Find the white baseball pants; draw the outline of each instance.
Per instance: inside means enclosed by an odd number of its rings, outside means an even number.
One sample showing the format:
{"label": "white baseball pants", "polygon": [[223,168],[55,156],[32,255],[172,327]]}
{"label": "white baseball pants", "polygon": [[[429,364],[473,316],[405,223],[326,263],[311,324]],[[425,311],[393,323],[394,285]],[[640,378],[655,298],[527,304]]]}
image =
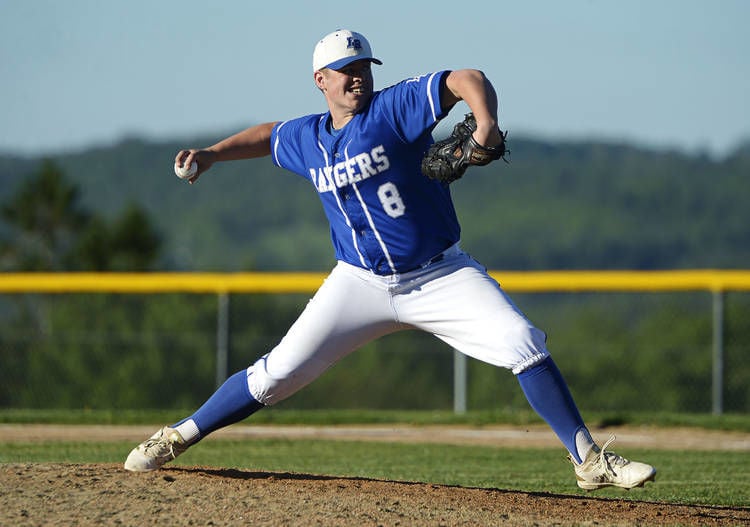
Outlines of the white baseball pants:
{"label": "white baseball pants", "polygon": [[441,261],[404,274],[381,276],[343,262],[338,263],[288,332],[274,349],[248,368],[248,384],[251,395],[263,404],[272,405],[290,396],[317,378],[336,362],[373,339],[404,329],[418,329],[431,333],[462,353],[487,363],[509,369],[516,375],[548,357],[544,333],[532,325],[482,266],[456,245],[445,252]]}

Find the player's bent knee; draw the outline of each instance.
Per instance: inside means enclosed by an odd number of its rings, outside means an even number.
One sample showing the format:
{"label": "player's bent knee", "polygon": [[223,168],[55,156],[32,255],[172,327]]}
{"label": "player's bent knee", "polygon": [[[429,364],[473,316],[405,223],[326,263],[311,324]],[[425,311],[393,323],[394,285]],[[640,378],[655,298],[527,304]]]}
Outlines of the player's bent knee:
{"label": "player's bent knee", "polygon": [[529,324],[518,324],[505,336],[511,344],[516,353],[516,359],[510,369],[516,375],[527,369],[532,367],[546,359],[549,355],[546,345],[546,334],[537,328]]}
{"label": "player's bent knee", "polygon": [[248,369],[248,386],[250,394],[258,401],[266,405],[272,405],[292,395],[296,390],[288,387],[289,380],[274,378],[269,375],[267,371],[256,363]]}
{"label": "player's bent knee", "polygon": [[317,376],[314,370],[280,372],[270,373],[267,367],[267,359],[265,355],[248,368],[248,388],[250,393],[257,401],[269,406],[277,403],[289,397],[314,380]]}

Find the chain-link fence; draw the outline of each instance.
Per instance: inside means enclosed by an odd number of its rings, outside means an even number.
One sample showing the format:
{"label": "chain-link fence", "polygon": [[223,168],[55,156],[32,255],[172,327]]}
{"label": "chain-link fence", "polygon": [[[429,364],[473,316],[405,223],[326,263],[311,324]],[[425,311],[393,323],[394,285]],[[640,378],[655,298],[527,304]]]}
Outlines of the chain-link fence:
{"label": "chain-link fence", "polygon": [[[201,403],[225,376],[246,367],[274,346],[308,301],[309,294],[98,293],[24,294],[0,296],[0,408],[86,408],[109,409],[154,408],[190,409]],[[750,363],[747,359],[750,340],[750,292],[679,291],[661,292],[511,293],[515,301],[536,325],[548,333],[548,346],[564,374],[582,411],[736,412],[750,412]],[[512,373],[472,360],[455,360],[453,351],[434,337],[413,330],[381,338],[343,360],[309,386],[279,405],[284,408],[462,409],[526,410],[528,406]]]}

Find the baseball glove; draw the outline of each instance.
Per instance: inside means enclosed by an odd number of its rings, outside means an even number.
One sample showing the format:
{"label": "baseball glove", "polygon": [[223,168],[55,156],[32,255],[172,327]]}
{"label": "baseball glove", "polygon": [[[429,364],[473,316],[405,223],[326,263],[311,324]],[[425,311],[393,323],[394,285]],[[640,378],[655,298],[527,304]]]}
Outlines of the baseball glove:
{"label": "baseball glove", "polygon": [[477,143],[472,136],[477,127],[476,121],[472,113],[468,113],[462,122],[456,124],[451,135],[447,138],[432,145],[422,159],[421,168],[423,174],[428,177],[448,184],[462,177],[468,167],[473,165],[478,166],[486,165],[495,160],[505,159],[506,150],[505,145],[506,132],[501,132],[502,141],[496,147],[486,147]]}

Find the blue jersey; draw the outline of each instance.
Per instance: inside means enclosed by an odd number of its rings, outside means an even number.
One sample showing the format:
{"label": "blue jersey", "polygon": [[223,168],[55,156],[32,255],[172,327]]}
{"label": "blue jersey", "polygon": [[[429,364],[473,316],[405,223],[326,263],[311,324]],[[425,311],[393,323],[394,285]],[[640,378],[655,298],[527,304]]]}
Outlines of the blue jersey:
{"label": "blue jersey", "polygon": [[460,229],[448,186],[425,177],[421,172],[421,159],[433,141],[431,131],[444,114],[440,104],[441,80],[446,71],[409,79],[375,93],[368,104],[348,124],[333,135],[329,130],[330,113],[310,115],[276,124],[271,135],[272,158],[275,164],[307,178],[317,190],[331,227],[331,235],[337,259],[382,275],[406,272],[415,269],[459,240]]}

